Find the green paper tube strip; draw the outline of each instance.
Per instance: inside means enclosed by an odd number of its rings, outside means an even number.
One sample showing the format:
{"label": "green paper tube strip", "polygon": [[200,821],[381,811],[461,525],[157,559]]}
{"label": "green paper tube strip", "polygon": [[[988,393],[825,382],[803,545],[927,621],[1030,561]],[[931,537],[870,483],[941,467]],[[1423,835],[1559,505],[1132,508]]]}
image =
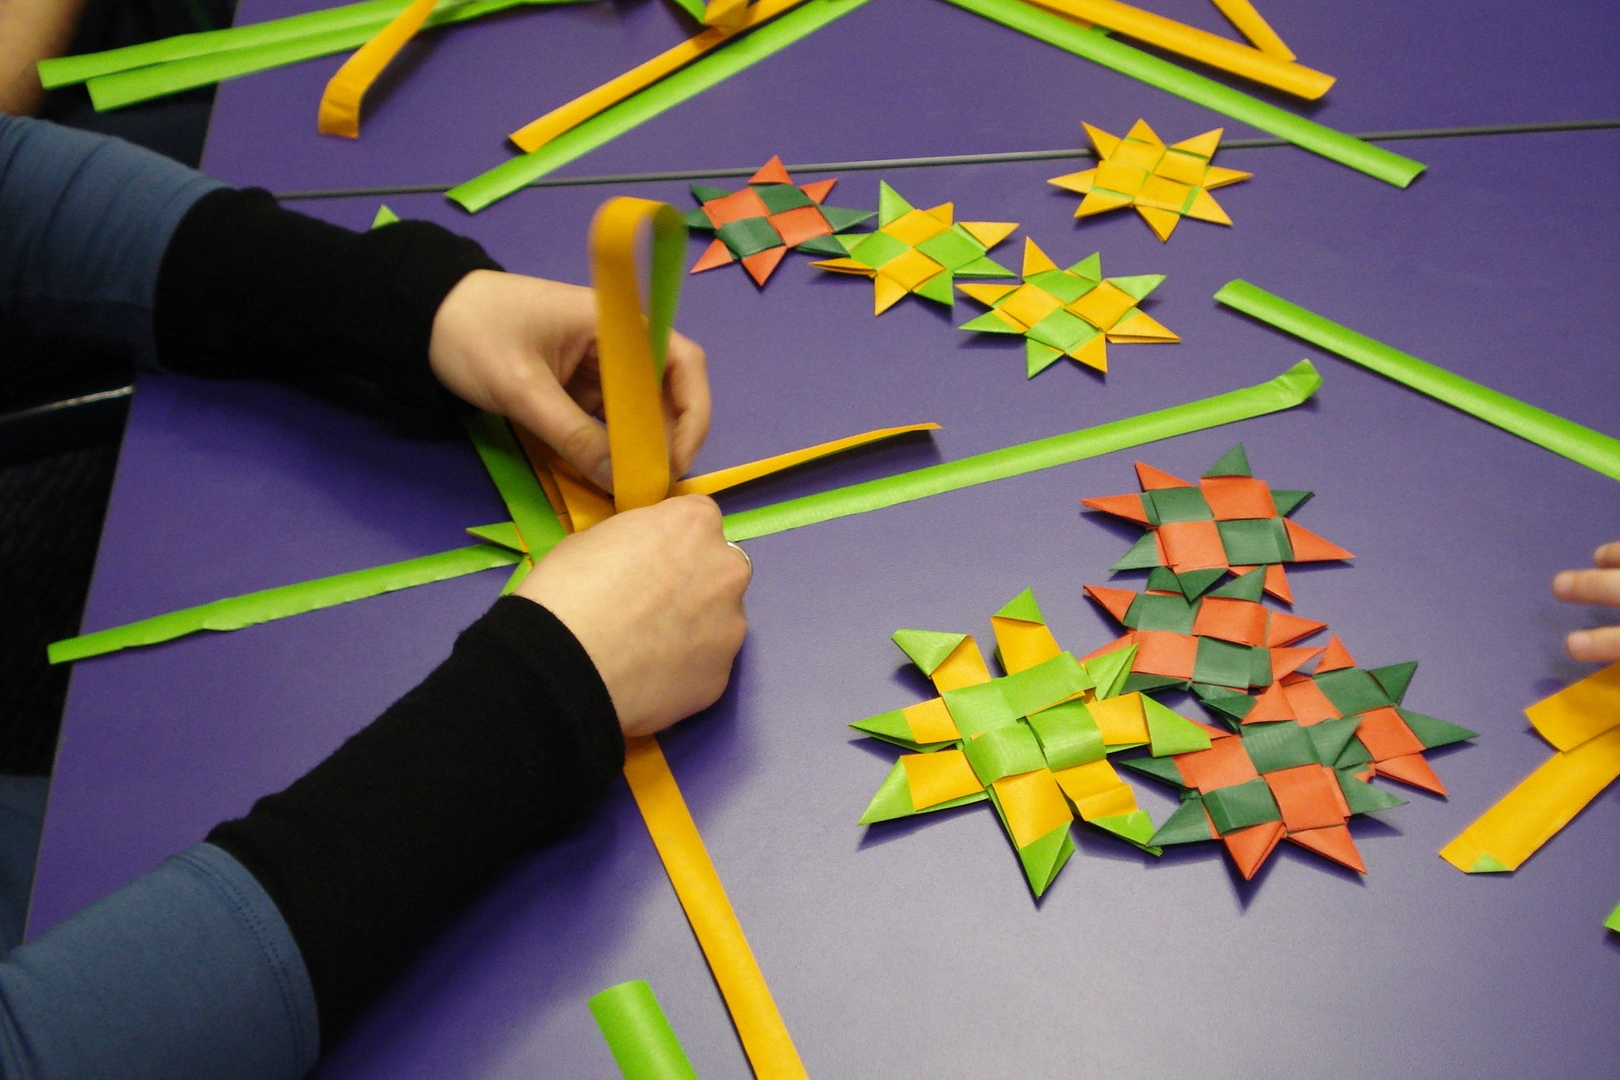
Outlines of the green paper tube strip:
{"label": "green paper tube strip", "polygon": [[812,0],[742,37],[732,41],[550,141],[536,151],[512,159],[448,191],[446,197],[474,213],[756,63],[863,5],[868,0]]}
{"label": "green paper tube strip", "polygon": [[729,515],[723,523],[727,540],[738,541],[865,512],[995,480],[1010,477],[1294,407],[1307,400],[1322,382],[1309,361],[1304,361],[1268,382],[1187,404],[933,466],[898,475]]}
{"label": "green paper tube strip", "polygon": [[204,630],[228,631],[398,590],[457,577],[519,561],[521,555],[488,543],[311,581],[255,592],[52,643],[47,651],[51,664],[73,661],[133,647],[155,644]]}
{"label": "green paper tube strip", "polygon": [[[373,8],[384,13],[379,17],[345,16],[330,27],[315,23],[296,34],[272,34],[264,41],[226,48],[216,48],[164,62],[118,70],[88,78],[87,87],[96,110],[105,111],[233,78],[355,48],[372,38],[405,5],[395,0],[388,0],[388,7]],[[424,24],[423,30],[463,22],[524,4],[547,5],[584,2],[580,0],[444,0]],[[240,28],[245,31],[276,25],[267,23]],[[236,30],[208,32],[214,34],[232,33]]]}
{"label": "green paper tube strip", "polygon": [[953,4],[1143,82],[1284,139],[1300,147],[1404,189],[1427,166],[1289,112],[1111,38],[1102,27],[1083,28],[1055,14],[1017,0],[947,0]]}
{"label": "green paper tube strip", "polygon": [[566,532],[534,474],[526,456],[512,432],[507,419],[483,411],[467,420],[468,431],[483,462],[513,518],[516,529],[532,558],[539,558],[564,537]]}
{"label": "green paper tube strip", "polygon": [[1214,297],[1219,302],[1472,415],[1615,480],[1620,480],[1620,440],[1523,402],[1358,333],[1244,281],[1236,279],[1222,287]]}
{"label": "green paper tube strip", "polygon": [[[1322,380],[1308,361],[1304,361],[1266,383],[1156,412],[877,480],[727,516],[723,524],[727,539],[740,541],[881,508],[1294,407],[1310,398]],[[168,640],[203,629],[230,630],[386,592],[521,562],[523,555],[492,542],[376,568],[224,600],[55,643],[49,649],[52,664]],[[539,558],[566,535],[504,419],[485,413],[469,420],[469,431],[533,558]],[[515,571],[506,591],[514,587],[529,563]],[[499,525],[479,528],[498,533]]]}
{"label": "green paper tube strip", "polygon": [[[411,0],[367,0],[357,3],[225,29],[179,35],[125,47],[39,61],[37,72],[46,90],[83,82],[89,78],[221,52],[272,44],[359,26],[380,28],[403,10]],[[445,0],[438,7],[456,6],[462,0]]]}
{"label": "green paper tube strip", "polygon": [[637,980],[614,986],[591,997],[588,1004],[625,1080],[697,1080],[697,1076],[646,981]]}

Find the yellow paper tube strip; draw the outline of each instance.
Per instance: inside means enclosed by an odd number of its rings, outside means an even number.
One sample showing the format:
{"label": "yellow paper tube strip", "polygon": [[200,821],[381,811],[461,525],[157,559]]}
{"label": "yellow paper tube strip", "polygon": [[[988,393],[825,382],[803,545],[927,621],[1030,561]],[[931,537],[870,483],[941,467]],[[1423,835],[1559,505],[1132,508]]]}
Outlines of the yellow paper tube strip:
{"label": "yellow paper tube strip", "polygon": [[712,970],[758,1080],[809,1080],[688,808],[655,738],[628,739],[625,774],[672,884]]}
{"label": "yellow paper tube strip", "polygon": [[[662,383],[665,354],[682,276],[686,230],[680,215],[666,203],[621,196],[604,203],[593,220],[590,235],[592,278],[597,297],[599,365],[614,480],[614,501],[617,512],[652,505],[666,498],[670,487],[668,448],[662,401]],[[645,224],[653,230],[653,250],[647,313],[643,313],[635,257],[638,230]]]}
{"label": "yellow paper tube strip", "polygon": [[733,29],[739,28],[747,19],[747,0],[709,0],[705,7],[704,20],[705,26]]}
{"label": "yellow paper tube strip", "polygon": [[347,59],[326,85],[319,105],[318,126],[319,133],[355,138],[359,135],[361,103],[370,86],[400,50],[414,35],[433,11],[437,0],[415,0]]}
{"label": "yellow paper tube strip", "polygon": [[860,434],[689,478],[676,482],[670,490],[670,495],[699,494],[713,494],[816,459],[874,442],[913,432],[938,429],[940,424],[929,422],[881,429]]}
{"label": "yellow paper tube strip", "polygon": [[1031,0],[1039,7],[1094,23],[1141,41],[1307,100],[1319,99],[1336,82],[1333,76],[1267,54],[1261,51],[1114,0]]}
{"label": "yellow paper tube strip", "polygon": [[1293,61],[1296,57],[1249,0],[1213,0],[1214,4],[1233,25],[1260,51],[1285,61]]}
{"label": "yellow paper tube strip", "polygon": [[1610,783],[1620,776],[1620,726],[1596,736],[1572,749],[1555,754],[1439,852],[1442,858],[1465,873],[1513,871],[1569,822]]}
{"label": "yellow paper tube strip", "polygon": [[529,154],[579,124],[680,69],[736,35],[750,30],[796,6],[801,0],[762,0],[746,9],[743,21],[735,25],[716,24],[678,45],[537,119],[512,133],[508,139]]}
{"label": "yellow paper tube strip", "polygon": [[1599,734],[1620,724],[1620,663],[1615,663],[1526,708],[1526,715],[1538,732],[1559,750],[1570,750]]}

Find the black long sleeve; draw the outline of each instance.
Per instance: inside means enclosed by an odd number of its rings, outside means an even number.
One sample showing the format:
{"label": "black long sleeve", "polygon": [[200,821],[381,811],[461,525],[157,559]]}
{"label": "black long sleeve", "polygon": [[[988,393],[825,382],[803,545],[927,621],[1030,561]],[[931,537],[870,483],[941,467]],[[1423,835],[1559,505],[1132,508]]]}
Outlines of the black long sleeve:
{"label": "black long sleeve", "polygon": [[262,189],[220,189],[200,198],[183,217],[167,248],[158,275],[153,320],[158,363],[169,369],[201,375],[263,378],[289,382],[385,416],[402,427],[440,428],[466,407],[441,387],[429,367],[428,350],[434,316],[446,295],[469,271],[501,268],[477,243],[431,223],[407,220],[359,234],[282,208]]}
{"label": "black long sleeve", "polygon": [[624,745],[611,699],[587,653],[568,629],[545,608],[519,597],[507,597],[461,634],[451,656],[420,684],[306,775],[281,792],[259,800],[246,817],[217,825],[207,839],[235,856],[263,885],[286,919],[311,977],[325,1046],[341,1036],[430,934],[512,860],[554,835],[591,803],[622,768]]}

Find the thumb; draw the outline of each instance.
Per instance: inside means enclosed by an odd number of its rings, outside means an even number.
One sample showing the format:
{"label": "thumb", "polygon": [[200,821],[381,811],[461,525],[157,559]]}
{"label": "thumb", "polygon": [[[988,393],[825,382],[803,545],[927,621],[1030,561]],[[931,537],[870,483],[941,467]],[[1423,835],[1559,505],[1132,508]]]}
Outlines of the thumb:
{"label": "thumb", "polygon": [[583,410],[554,379],[538,381],[512,407],[511,416],[536,435],[561,457],[604,491],[612,492],[612,479],[609,442],[605,426]]}

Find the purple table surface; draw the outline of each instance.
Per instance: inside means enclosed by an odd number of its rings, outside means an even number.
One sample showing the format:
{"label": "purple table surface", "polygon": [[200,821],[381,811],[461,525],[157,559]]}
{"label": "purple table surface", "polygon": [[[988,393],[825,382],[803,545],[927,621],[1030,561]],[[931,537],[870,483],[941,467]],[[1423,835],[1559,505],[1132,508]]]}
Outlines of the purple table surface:
{"label": "purple table surface", "polygon": [[[1083,145],[1081,119],[1119,133],[1144,116],[1167,138],[1178,140],[1224,124],[1232,138],[1257,134],[1245,126],[937,0],[875,0],[791,47],[565,167],[557,175],[592,176],[634,172],[756,166],[775,152],[791,163],[1054,149]],[[507,133],[681,40],[689,31],[666,4],[647,1],[519,11],[423,37],[370,96],[359,141],[317,135],[314,116],[322,89],[344,58],[335,56],[225,83],[218,94],[205,167],[228,182],[285,191],[460,182],[511,157]],[[1362,132],[1447,126],[1587,120],[1620,116],[1620,6],[1560,0],[1532,5],[1510,2],[1381,5],[1273,0],[1260,6],[1303,61],[1338,77],[1339,83],[1317,104],[1277,99],[1341,130]],[[1207,0],[1154,0],[1153,9],[1233,36]],[[322,6],[323,0],[243,0],[238,18],[257,21]],[[1394,148],[1423,160],[1421,148],[1400,143]],[[1235,78],[1232,85],[1269,93]]]}
{"label": "purple table surface", "polygon": [[[881,425],[935,419],[942,432],[774,482],[727,505],[745,506],[1102,422],[1264,380],[1310,354],[1326,380],[1314,404],[1282,414],[752,542],[751,634],[722,702],[667,734],[668,755],[812,1077],[1612,1076],[1619,1053],[1620,944],[1598,924],[1620,895],[1620,792],[1606,792],[1516,875],[1465,877],[1434,852],[1550,753],[1520,709],[1586,672],[1562,656],[1562,634],[1598,616],[1553,601],[1547,581],[1620,532],[1613,481],[1212,304],[1215,288],[1239,275],[1458,372],[1605,431],[1620,432],[1613,376],[1617,131],[1419,142],[1432,173],[1404,193],[1287,149],[1232,153],[1257,179],[1220,192],[1236,228],[1188,222],[1163,246],[1129,213],[1073,224],[1072,199],[1044,189],[1049,163],[907,170],[895,179],[917,206],[955,199],[961,218],[1018,218],[1026,227],[995,253],[1014,266],[1026,230],[1063,264],[1101,248],[1108,274],[1168,273],[1146,308],[1185,338],[1181,345],[1113,346],[1107,380],[1065,362],[1027,383],[1017,341],[959,333],[976,304],[946,311],[913,298],[874,320],[867,281],[818,273],[794,255],[762,293],[734,266],[689,278],[680,327],[707,346],[716,386],[715,428],[698,465],[704,470]],[[1114,632],[1080,587],[1103,582],[1132,535],[1079,512],[1079,498],[1134,490],[1133,458],[1193,477],[1239,439],[1272,485],[1318,492],[1296,518],[1360,557],[1292,574],[1300,614],[1325,620],[1367,666],[1421,659],[1408,704],[1480,731],[1478,743],[1432,755],[1452,798],[1397,789],[1411,804],[1352,825],[1371,872],[1364,879],[1285,844],[1251,883],[1240,880],[1215,844],[1178,848],[1155,860],[1083,828],[1076,856],[1037,905],[993,816],[980,806],[866,830],[854,824],[894,758],[843,725],[924,697],[887,635],[900,626],[988,633],[988,614],[1031,585],[1065,647],[1088,652]],[[492,572],[269,624],[91,660],[75,671],[36,884],[31,932],[40,932],[303,772],[425,674],[501,586]],[[91,630],[212,598],[456,546],[462,527],[501,519],[498,500],[467,445],[414,443],[281,388],[159,377],[137,391],[85,624]],[[524,862],[443,934],[320,1071],[327,1078],[599,1077],[613,1069],[583,999],[621,979],[649,978],[702,1077],[748,1075],[727,1015],[622,783],[572,837]],[[599,190],[532,190],[471,221],[470,230],[513,269],[578,281],[585,273],[583,238]],[[375,203],[350,198],[313,206],[335,222],[364,225]],[[878,177],[860,173],[839,188],[843,205],[871,205]],[[404,215],[455,220],[441,199],[390,199]],[[1142,781],[1142,804],[1162,822],[1173,798]],[[679,184],[634,191],[681,203]]]}

